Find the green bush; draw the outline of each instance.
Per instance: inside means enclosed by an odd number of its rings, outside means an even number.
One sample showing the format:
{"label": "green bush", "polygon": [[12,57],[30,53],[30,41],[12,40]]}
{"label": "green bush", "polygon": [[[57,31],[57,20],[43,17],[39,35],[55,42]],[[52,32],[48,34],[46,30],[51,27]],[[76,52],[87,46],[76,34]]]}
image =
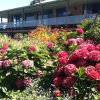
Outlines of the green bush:
{"label": "green bush", "polygon": [[96,44],[99,44],[100,42],[100,18],[99,18],[95,21],[97,22],[92,23],[88,29],[86,31],[84,35],[84,39],[87,40],[87,39],[94,40],[92,41]]}

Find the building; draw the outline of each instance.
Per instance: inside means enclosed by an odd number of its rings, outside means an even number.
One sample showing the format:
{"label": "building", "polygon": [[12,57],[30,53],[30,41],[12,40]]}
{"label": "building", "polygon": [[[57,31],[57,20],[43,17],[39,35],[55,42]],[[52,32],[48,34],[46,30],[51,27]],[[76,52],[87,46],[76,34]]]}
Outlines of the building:
{"label": "building", "polygon": [[[30,6],[21,7],[13,9],[6,10],[2,11],[0,11],[0,20],[1,18],[0,25],[0,32],[4,32],[11,31],[13,32],[13,30],[17,32],[20,32],[16,30],[20,30],[24,29],[24,31],[30,29],[31,29],[41,24],[45,25],[56,26],[61,26],[59,25],[66,26],[70,26],[75,25],[81,23],[82,20],[87,19],[93,19],[96,15],[100,13],[100,5],[99,0],[66,0],[49,0],[49,2],[45,1],[44,1],[40,3],[35,4],[31,6],[29,5]],[[6,23],[5,21],[6,19]]]}

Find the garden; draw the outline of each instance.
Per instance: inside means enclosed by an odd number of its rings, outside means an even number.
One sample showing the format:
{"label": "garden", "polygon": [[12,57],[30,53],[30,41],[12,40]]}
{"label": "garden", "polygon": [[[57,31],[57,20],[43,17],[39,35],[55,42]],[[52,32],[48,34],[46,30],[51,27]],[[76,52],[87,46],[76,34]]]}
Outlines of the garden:
{"label": "garden", "polygon": [[35,30],[33,30],[26,35],[27,34],[16,33],[13,39],[6,35],[8,34],[0,34],[0,100],[100,100],[100,18],[99,18],[95,21],[85,20],[79,25],[77,25],[77,29],[71,30],[67,30],[63,28],[62,27],[58,29],[58,28],[51,29],[51,27],[42,26],[38,26]]}

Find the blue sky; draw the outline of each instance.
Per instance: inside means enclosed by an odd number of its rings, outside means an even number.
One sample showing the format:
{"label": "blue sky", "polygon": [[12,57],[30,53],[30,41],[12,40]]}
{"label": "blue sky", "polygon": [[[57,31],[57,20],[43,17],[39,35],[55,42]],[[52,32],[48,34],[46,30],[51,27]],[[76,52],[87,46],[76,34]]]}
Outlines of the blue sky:
{"label": "blue sky", "polygon": [[29,5],[32,0],[0,0],[0,11],[14,8],[25,6]]}

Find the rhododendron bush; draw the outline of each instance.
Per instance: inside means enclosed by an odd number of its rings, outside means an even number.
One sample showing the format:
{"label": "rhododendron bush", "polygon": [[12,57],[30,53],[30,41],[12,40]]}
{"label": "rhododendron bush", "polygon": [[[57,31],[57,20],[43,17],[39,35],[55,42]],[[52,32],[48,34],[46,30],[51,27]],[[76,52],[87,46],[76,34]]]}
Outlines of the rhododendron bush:
{"label": "rhododendron bush", "polygon": [[[47,100],[62,100],[66,99],[71,100],[86,100],[84,99],[93,100],[99,100],[100,98],[100,48],[100,44],[96,44],[91,40],[84,40],[84,36],[85,32],[81,29],[80,28],[73,32],[71,30],[70,32],[66,31],[57,31],[57,30],[54,32],[58,32],[59,35],[57,35],[56,39],[52,41],[46,41],[42,47],[42,45],[38,47],[38,46],[26,44],[23,47],[15,48],[7,42],[8,43],[2,43],[0,49],[0,97],[14,99],[16,94],[16,100],[17,99],[19,99],[24,98],[25,100],[29,99],[30,100],[34,99],[35,100]],[[37,37],[37,32],[33,37]],[[38,94],[34,97],[33,94]],[[25,93],[25,95],[22,94]],[[27,99],[26,97],[27,94]],[[39,98],[37,97],[40,96]]]}

